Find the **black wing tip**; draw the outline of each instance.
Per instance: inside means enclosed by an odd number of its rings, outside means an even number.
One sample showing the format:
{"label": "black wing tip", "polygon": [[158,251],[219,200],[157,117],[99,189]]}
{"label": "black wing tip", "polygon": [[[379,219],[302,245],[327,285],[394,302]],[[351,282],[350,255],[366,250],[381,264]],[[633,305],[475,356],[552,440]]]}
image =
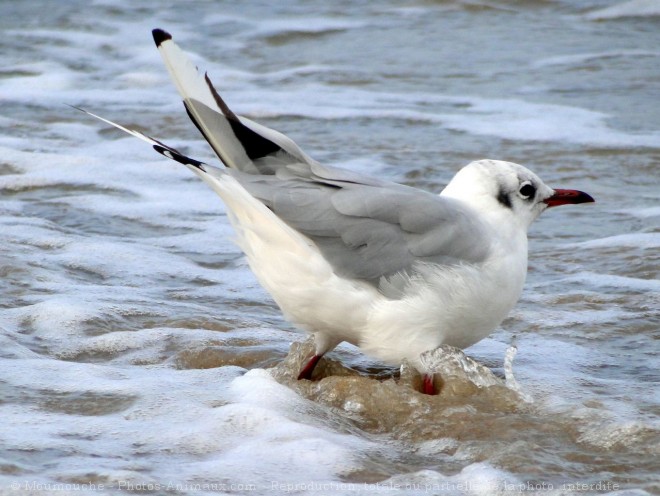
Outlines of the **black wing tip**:
{"label": "black wing tip", "polygon": [[176,150],[161,144],[152,145],[153,149],[162,155],[184,165],[189,165],[206,172],[203,166],[205,165],[203,162],[193,159],[182,154]]}
{"label": "black wing tip", "polygon": [[171,40],[172,38],[171,34],[161,29],[157,28],[152,30],[152,33],[154,41],[157,47],[161,47],[159,46],[164,42],[168,40]]}

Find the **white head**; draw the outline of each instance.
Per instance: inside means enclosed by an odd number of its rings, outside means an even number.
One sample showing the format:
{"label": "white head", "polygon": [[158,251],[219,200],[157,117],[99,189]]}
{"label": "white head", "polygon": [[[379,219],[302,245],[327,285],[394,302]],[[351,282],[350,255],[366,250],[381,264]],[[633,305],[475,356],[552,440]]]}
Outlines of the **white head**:
{"label": "white head", "polygon": [[546,208],[566,204],[575,204],[595,201],[590,195],[576,190],[554,190],[543,183],[538,176],[523,166],[513,163],[494,160],[481,160],[470,163],[458,172],[440,195],[451,197],[466,203],[480,212],[493,214],[495,217],[506,216],[512,217],[525,230]]}

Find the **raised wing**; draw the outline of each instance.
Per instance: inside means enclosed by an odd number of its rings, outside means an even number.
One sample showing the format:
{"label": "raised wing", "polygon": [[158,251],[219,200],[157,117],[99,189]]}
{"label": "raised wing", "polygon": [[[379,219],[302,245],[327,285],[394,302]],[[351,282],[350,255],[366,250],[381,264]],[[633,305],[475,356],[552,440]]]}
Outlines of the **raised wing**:
{"label": "raised wing", "polygon": [[370,282],[384,291],[395,292],[420,264],[431,263],[447,266],[482,263],[488,256],[491,247],[484,243],[486,228],[470,210],[458,201],[339,168],[322,166],[310,158],[291,140],[282,134],[234,114],[216,92],[207,76],[202,76],[165,31],[153,30],[154,38],[181,95],[189,115],[229,170],[218,169],[190,158],[159,141],[92,114],[96,117],[151,144],[156,151],[189,167],[211,185],[231,173],[250,194],[265,204],[274,214],[315,243],[339,276]]}
{"label": "raised wing", "polygon": [[160,29],[155,29],[151,33],[168,70],[183,100],[184,105],[191,119],[222,161],[227,167],[254,174],[272,174],[283,165],[294,163],[313,163],[312,159],[305,154],[291,139],[276,131],[233,113],[217,92],[206,74],[202,75],[190,59],[174,42],[170,34]]}

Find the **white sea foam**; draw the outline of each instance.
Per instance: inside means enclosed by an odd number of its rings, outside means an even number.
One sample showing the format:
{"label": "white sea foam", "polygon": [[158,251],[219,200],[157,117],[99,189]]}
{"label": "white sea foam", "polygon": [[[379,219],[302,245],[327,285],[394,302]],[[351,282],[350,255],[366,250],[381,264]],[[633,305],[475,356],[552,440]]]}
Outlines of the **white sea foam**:
{"label": "white sea foam", "polygon": [[595,53],[581,53],[566,55],[561,55],[544,58],[533,62],[531,65],[534,68],[538,68],[558,66],[579,66],[596,61],[604,61],[619,58],[655,58],[660,57],[660,51],[638,50],[620,50],[616,51],[607,51]]}
{"label": "white sea foam", "polygon": [[552,141],[606,147],[644,146],[657,147],[660,142],[660,134],[629,134],[612,128],[607,124],[608,116],[599,112],[573,107],[550,104],[535,103],[519,100],[495,100],[471,99],[472,104],[465,114],[443,115],[441,121],[450,128],[474,134],[479,134],[524,141]]}
{"label": "white sea foam", "polygon": [[584,14],[587,19],[596,21],[634,17],[647,17],[660,16],[660,3],[656,0],[630,0]]}
{"label": "white sea foam", "polygon": [[[580,272],[563,280],[566,282],[588,282],[593,285],[599,286],[603,288],[612,287],[624,289],[631,291],[650,291],[660,295],[660,281],[655,279],[644,279],[628,277],[611,274],[602,274],[587,272]],[[612,321],[624,316],[626,312],[611,309],[600,312],[601,318]],[[597,316],[593,315],[594,319]]]}
{"label": "white sea foam", "polygon": [[[191,483],[198,480],[219,485],[228,482],[253,484],[260,494],[266,493],[275,486],[299,484],[302,494],[314,494],[313,484],[339,484],[337,478],[360,468],[362,458],[380,449],[377,444],[346,433],[336,432],[336,425],[325,425],[321,419],[329,414],[313,403],[302,399],[287,388],[276,383],[267,373],[257,370],[247,373],[236,367],[178,371],[159,368],[101,366],[49,360],[27,360],[15,358],[4,370],[3,379],[12,387],[26,392],[23,404],[5,403],[0,406],[3,419],[14,427],[1,433],[3,448],[12,450],[45,449],[58,453],[58,460],[34,480],[66,479],[83,470],[85,457],[93,455],[95,442],[90,444],[90,439],[103,439],[104,449],[117,454],[128,453],[150,460],[148,465],[121,457],[97,458],[95,473],[111,487],[130,481],[163,485]],[[67,408],[66,400],[86,395],[115,396],[119,411],[104,416],[84,415],[77,417],[75,430],[67,427],[67,413],[43,412],[29,395],[36,389],[52,392],[54,403],[61,398],[63,408]],[[306,474],[302,483],[299,474]],[[174,450],[176,455],[164,456]]]}
{"label": "white sea foam", "polygon": [[[612,128],[608,123],[609,115],[600,112],[562,105],[538,103],[517,99],[488,99],[469,96],[460,97],[436,95],[411,95],[391,93],[379,93],[354,88],[338,90],[334,88],[309,85],[297,90],[295,97],[289,93],[260,91],[261,99],[250,93],[239,94],[234,100],[239,111],[255,117],[294,116],[318,119],[351,119],[355,118],[390,119],[418,122],[436,123],[444,127],[476,135],[484,135],[523,141],[550,141],[574,143],[608,148],[613,147],[638,146],[657,147],[660,142],[660,133],[633,134]],[[459,112],[431,111],[428,104],[459,106],[464,109]]]}
{"label": "white sea foam", "polygon": [[632,209],[624,210],[626,214],[645,219],[646,218],[660,217],[660,206],[651,206],[653,207]]}
{"label": "white sea foam", "polygon": [[293,18],[283,19],[266,19],[259,22],[256,32],[256,34],[270,36],[296,33],[305,34],[318,34],[344,30],[361,28],[366,24],[362,21],[347,19],[320,17],[317,18],[305,16],[304,18],[297,19]]}
{"label": "white sea foam", "polygon": [[204,17],[203,23],[209,25],[228,23],[239,23],[245,26],[244,33],[264,35],[275,35],[291,33],[320,33],[360,28],[366,25],[365,20],[357,20],[349,17],[339,16],[334,17],[328,16],[319,17],[306,15],[302,17],[292,17],[281,18],[273,17],[257,19],[239,15],[223,13],[213,13]]}
{"label": "white sea foam", "polygon": [[574,246],[587,249],[614,247],[630,247],[646,249],[651,249],[660,247],[660,233],[648,232],[650,233],[629,233],[612,236],[604,238],[581,242]]}

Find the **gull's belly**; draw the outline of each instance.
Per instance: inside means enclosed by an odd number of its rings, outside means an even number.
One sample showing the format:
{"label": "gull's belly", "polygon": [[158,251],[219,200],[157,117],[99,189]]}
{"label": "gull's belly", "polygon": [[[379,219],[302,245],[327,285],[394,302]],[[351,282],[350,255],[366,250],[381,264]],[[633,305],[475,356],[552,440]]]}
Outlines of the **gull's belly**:
{"label": "gull's belly", "polygon": [[445,344],[461,348],[467,347],[486,337],[502,322],[519,298],[526,274],[526,263],[521,265],[515,257],[503,257],[496,262],[479,266],[465,265],[448,268],[426,267],[423,277],[406,290],[406,296],[400,300],[380,302],[374,306],[367,325],[363,330],[360,345],[366,352],[388,363],[399,364],[404,358],[415,364],[419,364],[419,354]]}

